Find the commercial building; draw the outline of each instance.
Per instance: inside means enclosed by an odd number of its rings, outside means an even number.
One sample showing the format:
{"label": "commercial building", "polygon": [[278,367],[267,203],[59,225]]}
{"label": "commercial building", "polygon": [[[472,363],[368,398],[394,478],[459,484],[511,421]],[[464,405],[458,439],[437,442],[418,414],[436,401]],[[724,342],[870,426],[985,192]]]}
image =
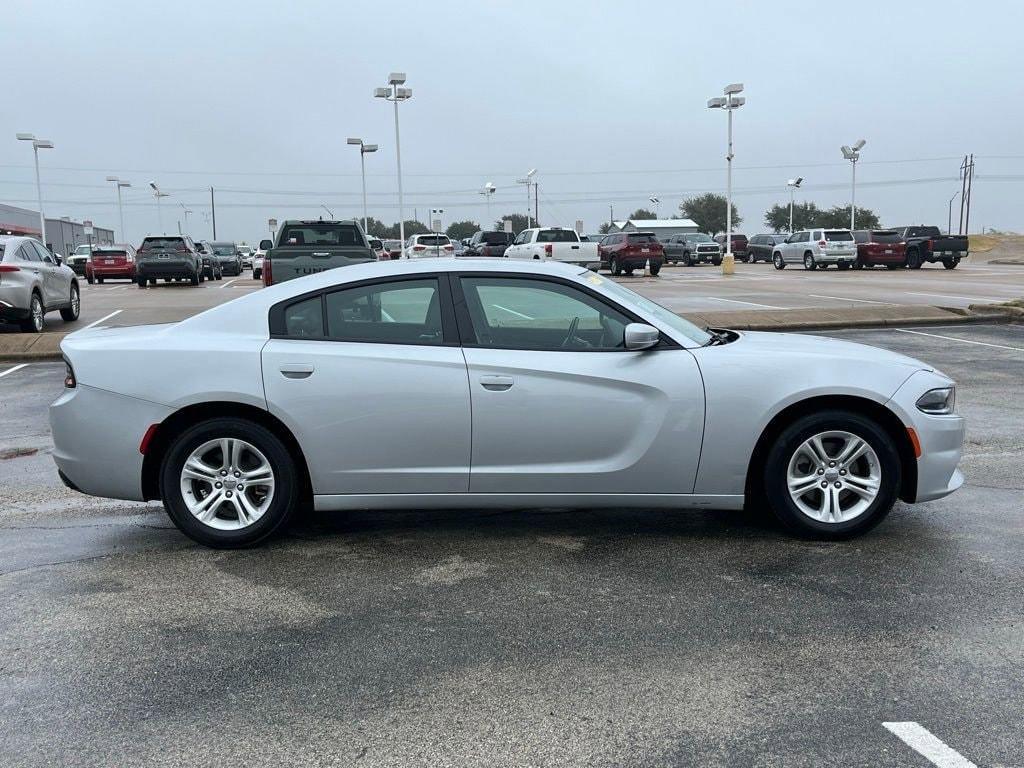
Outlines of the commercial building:
{"label": "commercial building", "polygon": [[[96,244],[112,244],[114,240],[114,230],[94,226],[91,238],[85,232],[85,224],[66,218],[46,218],[46,245],[51,251],[65,256],[71,253],[78,245],[91,243]],[[0,203],[0,234],[23,235],[39,238],[39,212]]]}
{"label": "commercial building", "polygon": [[614,221],[609,232],[633,232],[638,231],[653,232],[660,239],[676,234],[695,233],[699,231],[698,225],[690,219],[652,219],[646,220],[639,220]]}

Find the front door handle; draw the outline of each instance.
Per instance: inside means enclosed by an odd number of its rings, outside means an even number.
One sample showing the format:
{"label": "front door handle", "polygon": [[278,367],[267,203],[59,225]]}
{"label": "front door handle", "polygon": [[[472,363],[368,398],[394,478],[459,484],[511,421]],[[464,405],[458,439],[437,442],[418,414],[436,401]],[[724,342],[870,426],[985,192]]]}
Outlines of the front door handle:
{"label": "front door handle", "polygon": [[510,389],[514,383],[514,379],[508,376],[494,375],[486,375],[480,377],[480,382],[483,387],[490,391],[504,391]]}
{"label": "front door handle", "polygon": [[295,364],[293,365],[285,365],[281,367],[280,371],[285,378],[296,379],[302,379],[310,377],[314,371],[314,366],[310,364]]}

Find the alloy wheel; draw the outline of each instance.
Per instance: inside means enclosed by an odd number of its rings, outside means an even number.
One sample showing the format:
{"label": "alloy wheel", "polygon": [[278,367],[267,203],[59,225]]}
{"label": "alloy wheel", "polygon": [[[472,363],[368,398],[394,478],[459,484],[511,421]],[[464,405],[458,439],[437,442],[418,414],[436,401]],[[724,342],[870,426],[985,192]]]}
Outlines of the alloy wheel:
{"label": "alloy wheel", "polygon": [[791,456],[787,471],[787,487],[793,503],[802,514],[821,523],[844,523],[859,517],[866,512],[879,494],[882,478],[880,462],[875,451],[867,441],[851,432],[835,430],[816,434],[804,441]]}
{"label": "alloy wheel", "polygon": [[182,468],[180,476],[181,496],[189,512],[202,524],[218,530],[240,530],[252,525],[264,515],[273,500],[275,487],[275,473],[265,455],[250,443],[238,438],[222,438],[205,442],[192,451]]}

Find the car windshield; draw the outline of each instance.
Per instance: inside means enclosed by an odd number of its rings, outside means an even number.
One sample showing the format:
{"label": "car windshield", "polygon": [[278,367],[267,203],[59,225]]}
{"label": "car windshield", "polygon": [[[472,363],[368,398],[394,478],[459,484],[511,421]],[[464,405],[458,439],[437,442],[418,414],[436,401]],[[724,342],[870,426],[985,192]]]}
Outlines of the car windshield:
{"label": "car windshield", "polygon": [[703,243],[711,243],[715,242],[712,237],[706,234],[700,233],[696,234],[689,234],[684,237],[688,242]]}
{"label": "car windshield", "polygon": [[663,306],[633,291],[621,284],[604,278],[594,273],[586,274],[585,281],[591,285],[599,286],[608,294],[642,310],[657,318],[661,322],[678,332],[697,345],[702,346],[708,343],[712,339],[712,335]]}
{"label": "car windshield", "polygon": [[328,223],[311,222],[307,224],[289,224],[284,226],[280,236],[279,243],[281,247],[309,245],[324,246],[336,245],[347,246],[364,246],[364,239],[358,228],[352,224]]}
{"label": "car windshield", "polygon": [[87,245],[80,245],[74,250],[74,255],[89,255],[92,249],[92,246],[85,244]]}
{"label": "car windshield", "polygon": [[248,246],[242,245],[244,246],[239,246],[238,250],[242,253],[246,255],[250,254],[252,249]]}
{"label": "car windshield", "polygon": [[546,243],[563,242],[580,242],[577,233],[573,230],[539,230],[536,242]]}
{"label": "car windshield", "polygon": [[390,250],[398,250],[401,246],[401,242],[397,240],[385,240],[385,247]]}

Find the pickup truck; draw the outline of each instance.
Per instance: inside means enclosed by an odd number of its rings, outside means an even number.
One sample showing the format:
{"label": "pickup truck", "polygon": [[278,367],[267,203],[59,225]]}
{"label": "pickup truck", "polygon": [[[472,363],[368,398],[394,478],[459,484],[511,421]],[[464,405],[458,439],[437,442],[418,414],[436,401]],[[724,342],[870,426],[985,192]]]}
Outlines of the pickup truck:
{"label": "pickup truck", "polygon": [[896,230],[906,245],[906,266],[911,269],[919,269],[924,262],[934,263],[941,262],[946,269],[955,269],[961,260],[969,255],[969,243],[967,235],[942,235],[938,226],[909,226],[896,228]]}
{"label": "pickup truck", "polygon": [[264,239],[260,244],[260,250],[266,251],[260,271],[264,285],[270,285],[334,268],[377,260],[358,222],[351,220],[334,221],[316,220],[287,220],[282,223],[275,243]]}
{"label": "pickup truck", "polygon": [[600,258],[597,243],[581,241],[575,230],[553,227],[524,229],[505,251],[505,257],[515,259],[532,259],[559,262],[579,265],[597,271],[600,265]]}

